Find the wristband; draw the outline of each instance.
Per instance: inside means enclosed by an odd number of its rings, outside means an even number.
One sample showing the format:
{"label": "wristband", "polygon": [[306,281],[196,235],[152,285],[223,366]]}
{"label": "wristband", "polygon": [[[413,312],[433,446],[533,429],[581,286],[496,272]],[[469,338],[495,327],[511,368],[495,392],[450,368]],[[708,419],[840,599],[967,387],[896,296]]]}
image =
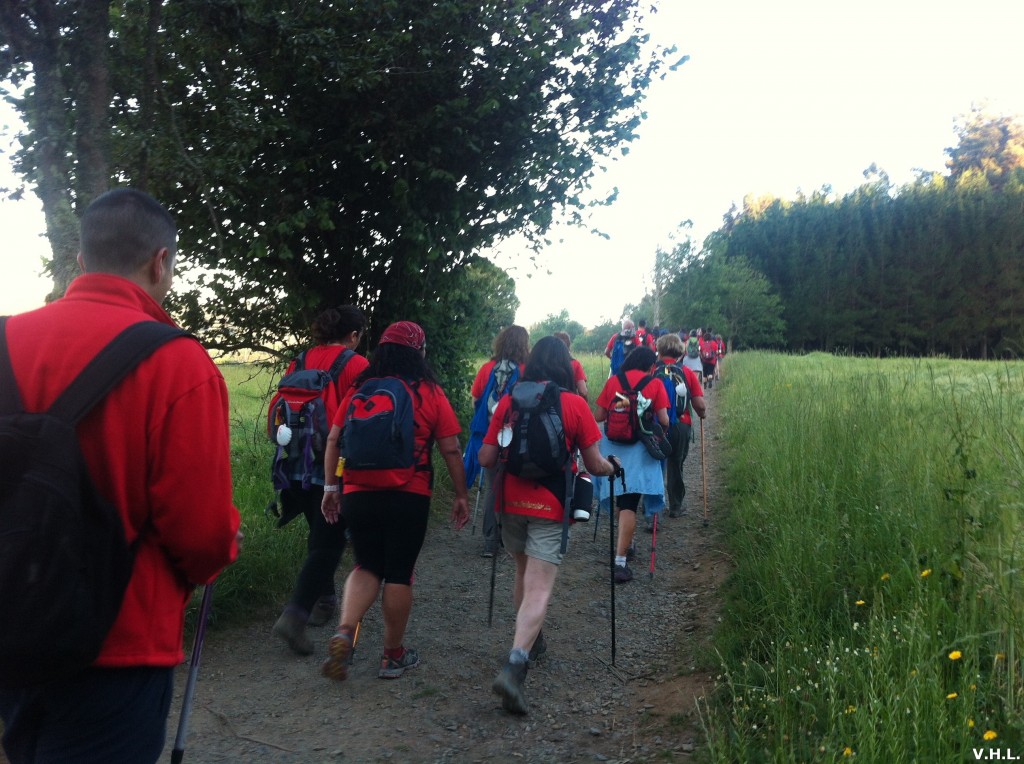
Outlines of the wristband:
{"label": "wristband", "polygon": [[335,484],[333,485],[323,485],[323,489],[325,493],[330,493],[337,492],[341,489],[339,484]]}

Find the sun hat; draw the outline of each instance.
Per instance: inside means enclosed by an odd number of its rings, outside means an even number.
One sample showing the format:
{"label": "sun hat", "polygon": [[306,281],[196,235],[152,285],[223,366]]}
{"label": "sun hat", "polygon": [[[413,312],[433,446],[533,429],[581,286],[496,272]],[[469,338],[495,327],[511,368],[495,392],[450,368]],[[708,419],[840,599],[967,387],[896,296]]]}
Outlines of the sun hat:
{"label": "sun hat", "polygon": [[398,321],[387,327],[379,340],[379,344],[396,344],[406,346],[421,351],[425,346],[425,333],[419,325],[410,321]]}

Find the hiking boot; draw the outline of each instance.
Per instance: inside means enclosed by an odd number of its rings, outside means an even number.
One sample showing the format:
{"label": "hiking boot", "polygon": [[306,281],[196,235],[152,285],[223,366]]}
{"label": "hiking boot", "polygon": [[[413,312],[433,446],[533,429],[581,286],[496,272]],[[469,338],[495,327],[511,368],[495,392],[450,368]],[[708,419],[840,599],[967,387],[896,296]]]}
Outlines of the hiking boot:
{"label": "hiking boot", "polygon": [[313,644],[305,634],[305,628],[308,616],[287,607],[282,613],[273,626],[272,633],[283,639],[295,654],[303,656],[311,655],[314,651]]}
{"label": "hiking boot", "polygon": [[629,582],[633,580],[633,574],[631,570],[628,566],[620,566],[616,565],[614,573],[614,581],[618,584]]}
{"label": "hiking boot", "polygon": [[324,677],[338,681],[344,681],[347,677],[351,660],[353,644],[353,637],[351,633],[345,632],[339,632],[330,638],[327,650],[328,656],[321,665],[321,673]]}
{"label": "hiking boot", "polygon": [[517,664],[507,663],[493,681],[491,690],[502,698],[502,708],[511,713],[522,715],[527,713],[527,705],[523,693],[522,686],[526,676],[528,668],[526,663]]}
{"label": "hiking boot", "polygon": [[401,657],[397,659],[387,657],[382,655],[380,667],[378,673],[378,678],[387,679],[398,679],[406,670],[416,668],[419,664],[418,654],[415,650],[407,648]]}
{"label": "hiking boot", "polygon": [[670,509],[668,515],[671,518],[677,518],[681,516],[686,513],[686,507],[685,503],[678,507]]}
{"label": "hiking boot", "polygon": [[335,596],[325,596],[319,598],[314,605],[307,621],[307,625],[317,627],[322,626],[329,622],[334,615],[336,609],[337,599]]}
{"label": "hiking boot", "polygon": [[529,667],[533,667],[542,656],[546,653],[547,649],[546,643],[542,631],[540,631],[533,644],[529,652],[528,661]]}

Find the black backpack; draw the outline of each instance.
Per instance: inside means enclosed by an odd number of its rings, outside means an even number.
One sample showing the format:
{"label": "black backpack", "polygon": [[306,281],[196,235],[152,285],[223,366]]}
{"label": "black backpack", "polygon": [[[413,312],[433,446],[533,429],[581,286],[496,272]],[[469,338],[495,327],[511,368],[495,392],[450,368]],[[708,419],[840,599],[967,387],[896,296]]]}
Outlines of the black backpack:
{"label": "black backpack", "polygon": [[268,410],[268,435],[277,447],[271,466],[271,475],[275,491],[288,489],[293,481],[301,482],[303,490],[309,490],[312,485],[321,485],[325,482],[323,461],[327,438],[331,424],[327,419],[326,407],[323,399],[324,391],[336,382],[344,368],[355,353],[346,347],[337,357],[329,369],[306,369],[305,364],[305,351],[296,357],[293,370],[280,379],[277,392]]}
{"label": "black backpack", "polygon": [[0,318],[0,493],[0,607],[6,626],[0,630],[0,687],[21,688],[68,676],[92,664],[117,616],[133,568],[135,548],[127,544],[119,511],[100,494],[91,478],[77,441],[76,424],[146,357],[169,340],[187,335],[183,330],[150,320],[129,326],[97,354],[45,413],[25,413],[6,346],[6,318]]}
{"label": "black backpack", "polygon": [[526,479],[541,481],[557,476],[561,478],[570,458],[562,419],[561,388],[553,382],[538,382],[521,380],[512,388],[510,405],[504,425],[511,429],[511,438],[507,452],[506,470],[510,473]]}

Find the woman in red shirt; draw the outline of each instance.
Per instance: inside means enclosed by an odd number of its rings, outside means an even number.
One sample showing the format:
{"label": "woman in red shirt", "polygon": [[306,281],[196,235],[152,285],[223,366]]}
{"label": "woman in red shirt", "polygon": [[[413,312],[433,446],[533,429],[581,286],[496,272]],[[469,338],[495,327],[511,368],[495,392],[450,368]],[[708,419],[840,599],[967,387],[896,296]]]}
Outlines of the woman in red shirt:
{"label": "woman in red shirt", "polygon": [[[282,526],[298,515],[304,515],[308,525],[307,556],[300,571],[290,599],[272,629],[273,633],[284,640],[298,655],[310,655],[314,652],[313,644],[305,633],[306,625],[322,626],[333,617],[337,604],[334,577],[345,547],[345,523],[327,524],[321,512],[323,478],[314,475],[310,489],[303,489],[301,482],[294,479],[280,494],[282,514],[277,526]],[[311,335],[317,344],[306,351],[305,368],[328,370],[338,357],[346,351],[353,351],[334,384],[329,385],[322,393],[328,423],[333,420],[338,406],[348,392],[352,381],[369,366],[365,357],[354,353],[367,324],[362,310],[350,304],[322,312],[311,325]],[[288,367],[286,375],[295,370],[294,360]],[[277,400],[276,395],[269,405],[272,411]]]}
{"label": "woman in red shirt", "polygon": [[[626,491],[615,499],[619,513],[619,529],[614,573],[616,583],[626,583],[632,580],[633,575],[626,563],[632,545],[637,521],[636,514],[643,497],[644,508],[649,520],[664,507],[664,481],[661,462],[651,457],[642,442],[627,444],[609,441],[605,435],[600,444],[601,452],[606,455],[614,453],[620,459],[625,472]],[[631,388],[635,389],[648,375],[652,379],[639,390],[654,409],[657,419],[664,429],[669,427],[669,402],[664,384],[656,375],[656,354],[648,348],[638,347],[626,356],[621,368]],[[606,421],[609,410],[617,405],[617,395],[625,391],[617,375],[609,378],[597,399],[595,419],[599,422]]]}
{"label": "woman in red shirt", "polygon": [[[356,627],[383,588],[381,606],[384,622],[384,649],[377,677],[390,680],[419,665],[418,653],[402,645],[412,605],[411,587],[414,567],[426,535],[431,497],[431,450],[435,441],[448,469],[456,495],[451,510],[455,529],[461,529],[469,519],[467,491],[458,434],[461,428],[449,402],[424,357],[426,340],[422,328],[412,322],[400,321],[386,328],[370,363],[339,408],[329,436],[325,462],[326,481],[321,509],[328,523],[337,523],[343,510],[355,557],[355,565],[346,582],[338,631],[328,642],[328,657],[320,669],[327,678],[345,680]],[[382,489],[365,474],[374,470],[344,472],[344,503],[339,498],[338,443],[354,393],[370,379],[397,378],[409,389],[412,400],[415,467],[404,484]]]}
{"label": "woman in red shirt", "polygon": [[[526,714],[527,708],[522,691],[530,653],[539,654],[544,646],[541,631],[560,562],[563,513],[565,479],[560,475],[549,481],[533,481],[500,470],[497,485],[501,515],[501,534],[505,549],[513,555],[516,566],[513,599],[517,611],[513,644],[507,664],[495,679],[491,687],[502,699],[503,708],[513,713]],[[598,448],[600,432],[585,400],[573,392],[573,376],[568,349],[556,337],[545,337],[538,341],[527,361],[524,379],[553,382],[561,388],[560,403],[568,453],[579,449],[587,470],[594,475],[610,475],[614,470],[612,463],[602,457]],[[499,403],[479,453],[481,466],[497,468],[502,451],[509,443],[498,436],[507,426],[506,417],[511,405],[511,397],[505,396]]]}

